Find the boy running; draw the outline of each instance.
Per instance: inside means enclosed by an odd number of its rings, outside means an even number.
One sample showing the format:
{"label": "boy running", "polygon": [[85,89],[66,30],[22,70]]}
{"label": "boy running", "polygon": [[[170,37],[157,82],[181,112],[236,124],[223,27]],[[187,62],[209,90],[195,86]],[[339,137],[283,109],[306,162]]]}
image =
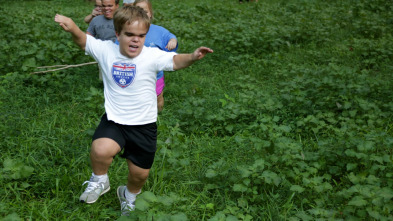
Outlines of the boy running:
{"label": "boy running", "polygon": [[101,121],[93,136],[90,158],[93,172],[85,192],[80,196],[80,202],[93,203],[103,194],[109,191],[110,187],[107,173],[114,156],[124,149],[122,157],[126,158],[129,170],[127,186],[118,186],[117,194],[120,201],[122,214],[127,216],[135,207],[135,200],[147,179],[153,162],[156,149],[157,128],[156,123],[157,116],[156,75],[157,71],[172,71],[182,69],[191,65],[196,61],[201,59],[208,53],[214,52],[210,48],[200,47],[190,54],[177,54],[173,52],[165,52],[155,48],[144,47],[144,43],[150,24],[150,20],[145,11],[138,7],[126,6],[116,11],[114,18],[114,24],[119,46],[111,41],[102,41],[85,34],[70,18],[60,15],[55,15],[55,21],[66,31],[71,33],[73,41],[83,50],[97,60],[103,71],[103,76],[105,103],[105,109],[106,113],[102,116]]}

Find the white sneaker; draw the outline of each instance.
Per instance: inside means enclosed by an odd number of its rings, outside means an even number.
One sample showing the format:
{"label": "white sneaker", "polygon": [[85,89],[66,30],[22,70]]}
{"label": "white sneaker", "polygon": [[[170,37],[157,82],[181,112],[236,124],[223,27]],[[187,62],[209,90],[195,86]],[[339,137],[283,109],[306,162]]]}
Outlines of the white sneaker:
{"label": "white sneaker", "polygon": [[135,210],[135,202],[136,201],[132,202],[127,201],[126,197],[125,196],[125,192],[127,188],[126,186],[119,186],[117,190],[117,194],[120,202],[121,210],[121,215],[124,216],[129,216],[131,212]]}
{"label": "white sneaker", "polygon": [[84,202],[89,204],[92,203],[96,202],[100,196],[109,191],[110,189],[109,179],[106,180],[106,182],[98,182],[98,178],[91,176],[90,181],[86,181],[81,185],[88,183],[88,187],[86,188],[84,192],[80,197],[80,202]]}

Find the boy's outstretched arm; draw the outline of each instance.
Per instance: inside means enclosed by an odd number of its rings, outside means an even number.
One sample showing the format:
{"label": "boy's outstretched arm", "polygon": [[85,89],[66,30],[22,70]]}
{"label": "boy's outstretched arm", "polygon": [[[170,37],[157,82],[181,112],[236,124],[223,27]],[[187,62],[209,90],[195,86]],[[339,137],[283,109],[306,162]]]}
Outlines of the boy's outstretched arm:
{"label": "boy's outstretched arm", "polygon": [[70,32],[72,34],[72,38],[75,43],[82,49],[84,50],[86,45],[86,40],[87,38],[85,33],[79,29],[79,27],[74,23],[72,19],[62,15],[56,14],[55,18],[55,22],[59,23],[59,24],[66,32]]}
{"label": "boy's outstretched arm", "polygon": [[201,59],[208,53],[213,53],[213,50],[209,48],[205,47],[201,47],[197,49],[192,53],[190,54],[178,54],[173,57],[173,69],[176,70],[182,69],[187,67],[191,65],[196,61],[197,61]]}

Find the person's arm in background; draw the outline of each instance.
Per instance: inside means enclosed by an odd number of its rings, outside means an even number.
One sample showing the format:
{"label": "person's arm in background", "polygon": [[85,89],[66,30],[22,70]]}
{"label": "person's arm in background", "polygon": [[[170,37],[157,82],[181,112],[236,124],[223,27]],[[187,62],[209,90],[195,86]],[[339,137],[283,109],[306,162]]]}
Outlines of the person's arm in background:
{"label": "person's arm in background", "polygon": [[177,43],[178,43],[176,38],[171,38],[168,42],[167,46],[165,47],[169,50],[167,51],[172,51],[172,50],[177,48]]}
{"label": "person's arm in background", "polygon": [[88,24],[92,21],[93,18],[97,16],[102,14],[101,9],[101,7],[96,5],[94,9],[93,9],[91,14],[87,15],[84,19],[84,22]]}

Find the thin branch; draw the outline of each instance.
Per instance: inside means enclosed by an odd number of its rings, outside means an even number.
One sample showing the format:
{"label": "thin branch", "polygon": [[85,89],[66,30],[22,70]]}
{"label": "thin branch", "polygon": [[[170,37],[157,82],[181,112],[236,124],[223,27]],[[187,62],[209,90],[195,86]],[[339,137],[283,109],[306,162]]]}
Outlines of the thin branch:
{"label": "thin branch", "polygon": [[73,65],[58,65],[50,66],[36,67],[39,68],[46,68],[57,67],[61,67],[62,68],[58,68],[44,71],[33,72],[29,74],[31,74],[44,73],[56,71],[65,69],[70,68],[83,66],[92,64],[96,64],[98,62],[87,62],[89,63],[85,63]]}
{"label": "thin branch", "polygon": [[64,67],[69,65],[54,65],[52,66],[48,66],[36,67],[37,69],[48,68],[60,67]]}

